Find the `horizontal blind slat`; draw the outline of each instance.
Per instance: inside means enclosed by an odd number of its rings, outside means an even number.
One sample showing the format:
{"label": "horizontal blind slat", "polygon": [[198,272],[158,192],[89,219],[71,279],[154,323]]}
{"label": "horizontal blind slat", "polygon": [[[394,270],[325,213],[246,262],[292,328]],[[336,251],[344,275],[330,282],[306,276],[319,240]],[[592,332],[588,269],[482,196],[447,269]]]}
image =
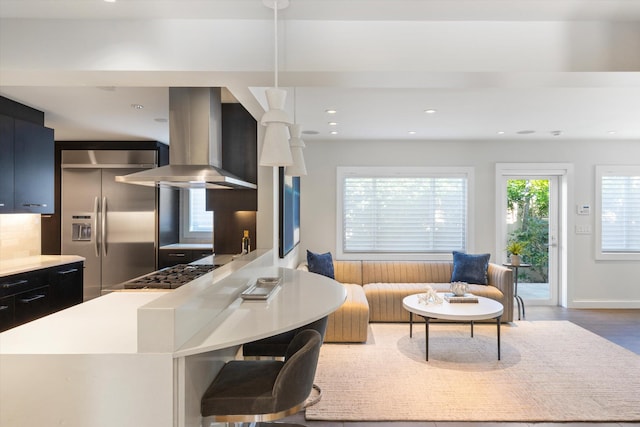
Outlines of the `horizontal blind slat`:
{"label": "horizontal blind slat", "polygon": [[344,232],[343,249],[347,252],[424,252],[459,250],[465,247],[466,225],[466,177],[346,177],[343,184],[343,228]]}

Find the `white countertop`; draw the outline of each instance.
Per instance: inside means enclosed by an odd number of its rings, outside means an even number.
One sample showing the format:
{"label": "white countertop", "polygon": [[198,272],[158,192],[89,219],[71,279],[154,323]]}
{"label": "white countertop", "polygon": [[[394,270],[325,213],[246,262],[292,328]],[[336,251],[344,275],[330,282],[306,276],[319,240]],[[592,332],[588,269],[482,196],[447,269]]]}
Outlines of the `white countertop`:
{"label": "white countertop", "polygon": [[8,260],[0,260],[0,277],[52,267],[71,263],[84,261],[85,258],[73,255],[42,255],[38,256],[28,257]]}
{"label": "white countertop", "polygon": [[[0,334],[0,354],[107,354],[162,353],[180,357],[226,348],[269,336],[304,325],[334,312],[344,301],[347,295],[344,287],[335,281],[313,273],[264,265],[271,259],[271,255],[256,251],[202,276],[174,291],[139,291],[113,292],[9,330]],[[258,277],[282,276],[281,288],[267,301],[243,301],[239,295]]]}
{"label": "white countertop", "polygon": [[[230,277],[229,286],[222,282],[218,292],[219,297],[212,296],[211,300],[224,300],[224,296],[233,292],[234,283],[244,283],[243,287],[234,290],[240,292],[259,277],[281,277],[280,288],[267,301],[248,301],[236,296],[213,322],[209,323],[183,345],[174,353],[174,357],[186,356],[230,347],[281,333],[305,325],[330,314],[344,303],[346,296],[346,290],[340,283],[321,275],[298,270],[273,267],[252,268],[238,272],[240,277]],[[203,299],[201,303],[205,309],[207,301]]]}
{"label": "white countertop", "polygon": [[168,292],[150,291],[148,292],[114,292],[74,306],[0,333],[0,353],[6,354],[137,354],[137,309]]}

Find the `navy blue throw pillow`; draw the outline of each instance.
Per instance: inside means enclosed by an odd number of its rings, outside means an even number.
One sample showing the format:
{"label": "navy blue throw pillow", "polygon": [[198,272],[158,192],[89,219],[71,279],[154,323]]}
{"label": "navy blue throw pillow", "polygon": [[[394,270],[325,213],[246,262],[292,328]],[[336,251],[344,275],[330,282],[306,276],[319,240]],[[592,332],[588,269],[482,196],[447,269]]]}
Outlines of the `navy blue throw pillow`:
{"label": "navy blue throw pillow", "polygon": [[453,269],[451,281],[454,282],[463,282],[486,285],[488,284],[488,278],[487,273],[490,254],[468,254],[461,252],[453,251]]}
{"label": "navy blue throw pillow", "polygon": [[308,268],[310,272],[317,273],[328,277],[335,280],[333,262],[331,253],[329,252],[322,254],[317,254],[307,250],[307,260]]}

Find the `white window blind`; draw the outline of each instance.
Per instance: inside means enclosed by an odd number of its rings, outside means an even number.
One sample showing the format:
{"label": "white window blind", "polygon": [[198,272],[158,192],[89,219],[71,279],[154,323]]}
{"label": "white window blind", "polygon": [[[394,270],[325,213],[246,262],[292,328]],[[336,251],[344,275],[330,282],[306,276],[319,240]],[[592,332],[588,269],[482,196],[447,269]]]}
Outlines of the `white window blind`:
{"label": "white window blind", "polygon": [[206,211],[206,190],[203,188],[189,189],[189,222],[188,229],[189,233],[212,232],[213,228],[213,212],[209,211]]}
{"label": "white window blind", "polygon": [[405,176],[396,173],[392,176],[366,176],[366,170],[364,175],[347,174],[342,180],[342,253],[449,253],[453,250],[465,250],[467,246],[467,211],[468,179],[466,174],[444,174],[415,176],[415,172]]}
{"label": "white window blind", "polygon": [[640,176],[603,176],[602,181],[602,250],[606,252],[640,252]]}
{"label": "white window blind", "polygon": [[597,184],[599,200],[598,207],[598,236],[597,259],[640,259],[640,167],[619,166],[597,167]]}

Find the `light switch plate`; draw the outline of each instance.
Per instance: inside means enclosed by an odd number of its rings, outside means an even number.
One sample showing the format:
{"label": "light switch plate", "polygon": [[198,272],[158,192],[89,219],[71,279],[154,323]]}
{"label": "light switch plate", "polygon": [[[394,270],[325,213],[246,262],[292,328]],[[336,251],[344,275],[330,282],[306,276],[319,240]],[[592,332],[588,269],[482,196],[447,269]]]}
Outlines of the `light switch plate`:
{"label": "light switch plate", "polygon": [[576,225],[575,228],[575,233],[578,234],[590,234],[592,233],[591,229],[591,225],[585,224],[587,225]]}

